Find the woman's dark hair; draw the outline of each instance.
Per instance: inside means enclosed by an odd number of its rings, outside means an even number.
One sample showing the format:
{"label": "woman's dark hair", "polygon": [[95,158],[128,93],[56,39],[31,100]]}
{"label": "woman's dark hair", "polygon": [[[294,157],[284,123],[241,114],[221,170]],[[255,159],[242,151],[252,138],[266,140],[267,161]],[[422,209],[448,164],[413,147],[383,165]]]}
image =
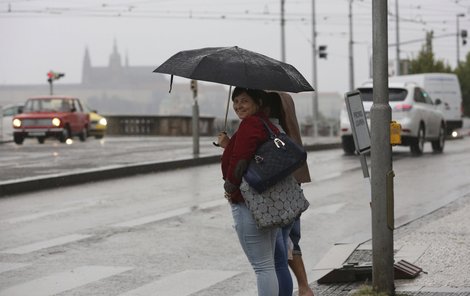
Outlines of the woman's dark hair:
{"label": "woman's dark hair", "polygon": [[281,103],[281,99],[279,94],[275,92],[268,92],[263,100],[263,107],[267,107],[269,114],[267,114],[269,117],[274,118],[281,119],[281,108],[282,110]]}
{"label": "woman's dark hair", "polygon": [[252,89],[237,87],[236,86],[232,94],[232,101],[233,101],[235,97],[239,96],[240,94],[245,93],[249,95],[254,101],[258,106],[262,106],[267,94],[265,91],[256,89]]}

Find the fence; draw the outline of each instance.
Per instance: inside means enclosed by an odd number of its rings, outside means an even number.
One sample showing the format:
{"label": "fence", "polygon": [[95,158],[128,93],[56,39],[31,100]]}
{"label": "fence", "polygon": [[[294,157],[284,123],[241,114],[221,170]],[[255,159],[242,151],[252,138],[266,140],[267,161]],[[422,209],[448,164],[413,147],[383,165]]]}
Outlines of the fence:
{"label": "fence", "polygon": [[[109,135],[138,135],[161,136],[192,136],[192,116],[131,116],[111,115],[106,117],[108,124],[106,133]],[[211,136],[215,134],[214,129],[214,117],[199,117],[199,134],[202,136]]]}

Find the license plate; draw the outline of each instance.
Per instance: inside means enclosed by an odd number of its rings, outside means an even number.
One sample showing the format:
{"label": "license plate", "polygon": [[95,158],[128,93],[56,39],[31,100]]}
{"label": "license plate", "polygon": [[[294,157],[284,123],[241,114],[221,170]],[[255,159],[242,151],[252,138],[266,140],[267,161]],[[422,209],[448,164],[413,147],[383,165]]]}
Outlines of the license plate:
{"label": "license plate", "polygon": [[45,132],[29,132],[28,135],[31,136],[45,136]]}

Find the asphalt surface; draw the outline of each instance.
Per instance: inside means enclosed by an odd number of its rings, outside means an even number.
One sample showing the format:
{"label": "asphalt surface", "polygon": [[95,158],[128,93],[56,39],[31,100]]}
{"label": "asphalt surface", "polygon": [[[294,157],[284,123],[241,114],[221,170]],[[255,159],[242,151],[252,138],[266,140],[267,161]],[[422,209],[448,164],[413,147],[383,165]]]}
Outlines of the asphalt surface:
{"label": "asphalt surface", "polygon": [[[87,143],[75,143],[71,145],[63,145],[53,142],[46,142],[43,146],[33,142],[26,142],[21,147],[11,143],[0,144],[0,159],[2,169],[0,175],[0,196],[4,196],[53,187],[59,185],[74,184],[143,173],[175,169],[195,165],[218,162],[221,151],[211,144],[212,138],[202,138],[199,156],[192,154],[192,138],[106,138],[101,141],[92,140]],[[470,191],[455,201],[427,215],[413,221],[395,230],[394,235],[394,246],[396,251],[413,249],[414,253],[409,261],[424,270],[415,279],[395,280],[396,291],[405,295],[470,295],[470,214]],[[361,282],[320,285],[312,278],[311,287],[320,295],[350,295],[361,286]],[[339,139],[331,138],[312,139],[306,138],[305,143],[309,151],[338,147]],[[353,252],[369,249],[370,242],[366,242]],[[29,153],[33,148],[36,153]]]}

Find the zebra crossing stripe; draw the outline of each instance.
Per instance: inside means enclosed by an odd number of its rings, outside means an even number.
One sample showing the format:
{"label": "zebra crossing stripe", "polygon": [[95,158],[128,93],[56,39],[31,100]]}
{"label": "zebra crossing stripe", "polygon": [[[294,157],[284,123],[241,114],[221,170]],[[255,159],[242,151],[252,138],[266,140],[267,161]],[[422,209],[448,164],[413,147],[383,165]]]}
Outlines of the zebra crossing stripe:
{"label": "zebra crossing stripe", "polygon": [[22,246],[4,250],[0,251],[0,253],[15,254],[25,254],[46,248],[61,245],[72,242],[87,238],[92,236],[90,235],[71,234],[73,235],[69,235],[45,241],[43,241]]}
{"label": "zebra crossing stripe", "polygon": [[8,288],[0,291],[0,296],[49,296],[64,292],[98,280],[118,274],[133,269],[130,267],[120,267],[98,266],[82,266],[80,267],[63,272],[53,274],[17,285]]}
{"label": "zebra crossing stripe", "polygon": [[185,271],[167,276],[161,279],[150,283],[120,295],[118,296],[143,296],[154,295],[177,296],[187,296],[207,288],[217,283],[232,277],[240,273],[239,271],[206,270],[185,270]]}
{"label": "zebra crossing stripe", "polygon": [[20,268],[27,266],[31,265],[30,264],[22,263],[0,263],[0,273],[1,273],[12,270]]}
{"label": "zebra crossing stripe", "polygon": [[187,207],[183,208],[182,208],[166,212],[139,218],[112,225],[114,227],[133,227],[142,225],[159,221],[179,216],[186,214],[191,212],[191,208]]}

